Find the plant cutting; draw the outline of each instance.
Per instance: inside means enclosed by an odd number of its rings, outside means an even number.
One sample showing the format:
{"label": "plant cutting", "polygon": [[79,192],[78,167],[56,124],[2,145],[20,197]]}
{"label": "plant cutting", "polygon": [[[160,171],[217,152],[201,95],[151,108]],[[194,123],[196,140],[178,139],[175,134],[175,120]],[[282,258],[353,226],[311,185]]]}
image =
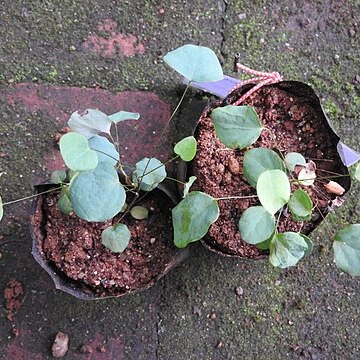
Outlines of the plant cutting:
{"label": "plant cutting", "polygon": [[[300,259],[311,252],[312,242],[307,235],[320,223],[332,207],[340,205],[343,201],[340,197],[350,186],[349,176],[336,151],[336,145],[339,139],[329,126],[320,106],[319,100],[309,86],[298,82],[283,82],[277,73],[259,73],[240,65],[240,69],[250,70],[256,77],[235,88],[223,102],[219,101],[211,104],[203,113],[195,133],[198,145],[197,155],[189,167],[189,183],[185,191],[193,182],[195,191],[189,192],[173,210],[175,245],[182,247],[203,238],[207,247],[224,255],[256,258],[269,254],[270,262],[275,266],[283,268],[295,265]],[[359,253],[355,239],[359,239],[359,224],[354,224],[339,232],[334,241],[335,262],[341,269],[353,275],[360,275]],[[179,60],[172,61],[176,53],[180,58],[184,55],[176,49],[171,60],[164,58],[168,64],[191,81],[178,66]],[[359,164],[354,177],[359,178]]]}

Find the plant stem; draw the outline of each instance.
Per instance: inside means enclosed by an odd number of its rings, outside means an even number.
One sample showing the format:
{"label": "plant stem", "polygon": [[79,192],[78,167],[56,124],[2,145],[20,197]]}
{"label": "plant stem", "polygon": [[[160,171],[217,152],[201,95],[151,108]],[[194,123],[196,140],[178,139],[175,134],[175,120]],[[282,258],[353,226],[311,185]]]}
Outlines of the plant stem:
{"label": "plant stem", "polygon": [[174,178],[170,177],[166,177],[166,179],[168,179],[174,181],[183,185],[187,184],[186,183]]}
{"label": "plant stem", "polygon": [[178,103],[170,117],[163,130],[161,134],[161,136],[163,135],[169,124],[175,115],[183,101],[186,94],[190,86],[191,82],[190,80],[186,87]]}
{"label": "plant stem", "polygon": [[216,198],[214,199],[218,201],[221,200],[227,200],[240,199],[255,198],[259,197],[256,195],[252,195],[248,196],[234,196],[224,197]]}
{"label": "plant stem", "polygon": [[58,187],[56,188],[50,189],[37,194],[33,194],[33,195],[22,198],[15,200],[3,203],[2,205],[4,206],[27,200],[41,195],[55,191],[60,189],[63,187]]}

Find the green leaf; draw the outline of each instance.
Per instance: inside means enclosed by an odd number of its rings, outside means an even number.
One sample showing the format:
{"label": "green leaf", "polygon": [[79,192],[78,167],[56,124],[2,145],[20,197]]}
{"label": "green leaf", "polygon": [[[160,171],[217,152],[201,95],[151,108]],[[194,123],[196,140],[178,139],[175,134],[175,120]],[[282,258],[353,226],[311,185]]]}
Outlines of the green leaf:
{"label": "green leaf", "polygon": [[213,123],[216,134],[222,143],[229,148],[237,148],[242,149],[249,146],[255,142],[259,137],[263,128],[258,116],[254,108],[250,106],[240,106],[226,105],[228,106],[215,108],[211,114],[212,123]]}
{"label": "green leaf", "polygon": [[132,180],[136,185],[140,184],[140,189],[144,191],[150,191],[157,187],[157,185],[165,179],[167,174],[166,173],[165,167],[160,161],[155,158],[145,158],[140,161],[136,163],[136,167],[132,175]]}
{"label": "green leaf", "polygon": [[286,170],[283,162],[279,155],[274,151],[270,149],[262,148],[255,148],[250,150],[245,153],[243,161],[243,172],[244,176],[251,186],[255,188],[259,177],[262,173],[268,170],[276,170],[274,169],[282,170]]}
{"label": "green leaf", "polygon": [[121,253],[125,250],[128,245],[130,240],[131,234],[127,226],[123,224],[117,224],[107,228],[102,232],[101,236],[101,240],[103,245],[110,250],[115,253]]}
{"label": "green leaf", "polygon": [[313,248],[313,243],[311,239],[307,236],[301,233],[298,234],[303,238],[307,245],[307,249],[304,254],[304,258],[305,257],[309,256],[312,252]]}
{"label": "green leaf", "polygon": [[70,195],[69,186],[64,186],[61,191],[61,194],[59,199],[57,203],[57,205],[59,209],[63,214],[68,215],[73,211],[72,202],[71,204]]}
{"label": "green leaf", "polygon": [[356,167],[355,170],[354,176],[356,180],[360,181],[360,162],[359,162]]}
{"label": "green leaf", "polygon": [[63,183],[66,179],[67,175],[65,170],[57,170],[52,172],[51,177],[50,179],[53,184],[59,184]]}
{"label": "green leaf", "polygon": [[188,194],[176,207],[172,209],[172,214],[174,233],[174,242],[177,247],[182,248],[186,247],[190,243],[201,239],[207,232],[211,224],[217,220],[219,215],[219,208],[217,202],[217,200],[206,194],[198,191],[195,191]]}
{"label": "green leaf", "polygon": [[135,206],[131,208],[130,213],[132,217],[138,220],[142,220],[148,218],[148,209],[144,207],[140,206]]}
{"label": "green leaf", "polygon": [[336,234],[334,243],[333,244],[335,262],[338,268],[347,273],[353,276],[360,276],[360,224],[352,224],[341,230]]}
{"label": "green leaf", "polygon": [[197,148],[197,144],[196,140],[193,136],[189,136],[189,137],[184,138],[175,145],[174,150],[175,154],[179,155],[183,161],[190,161],[195,157]]}
{"label": "green leaf", "polygon": [[108,116],[102,112],[96,109],[88,109],[84,111],[77,111],[72,114],[68,122],[68,124],[71,130],[80,134],[81,134],[87,138],[89,138],[101,132],[105,133],[110,134],[110,128],[112,123]]}
{"label": "green leaf", "polygon": [[243,212],[241,217],[239,221],[239,228],[241,236],[243,240],[250,244],[257,244],[265,241],[271,237],[275,230],[275,219],[273,215],[272,215],[261,206],[254,206],[250,207]]}
{"label": "green leaf", "polygon": [[268,250],[270,248],[271,240],[272,239],[270,236],[270,238],[260,243],[256,244],[256,247],[261,250]]}
{"label": "green leaf", "polygon": [[60,142],[60,149],[62,157],[66,165],[72,170],[78,170],[82,171],[89,170],[96,168],[98,161],[98,157],[95,151],[90,149],[87,139],[83,135],[76,133],[72,132],[68,133],[61,137]]}
{"label": "green leaf", "polygon": [[101,162],[95,170],[79,173],[71,180],[70,187],[70,197],[74,210],[78,216],[85,220],[99,222],[109,220],[119,213],[125,202],[126,197],[124,188],[119,181],[117,173],[113,166],[106,162]]}
{"label": "green leaf", "polygon": [[193,184],[197,178],[195,176],[191,176],[188,181],[189,182],[185,183],[183,193],[183,197],[184,199],[187,195],[190,189],[190,188]]}
{"label": "green leaf", "polygon": [[301,165],[305,166],[306,165],[306,161],[304,157],[299,153],[295,152],[291,152],[285,155],[285,162],[286,166],[289,171],[294,171],[296,165]]}
{"label": "green leaf", "polygon": [[163,59],[167,64],[190,81],[201,82],[210,82],[222,80],[224,75],[223,74],[221,66],[215,53],[210,49],[206,47],[187,44],[167,53]]}
{"label": "green leaf", "polygon": [[257,194],[261,203],[266,210],[271,214],[275,214],[281,207],[287,203],[290,197],[290,183],[287,176],[283,171],[279,170],[267,170],[260,175],[257,182]]}
{"label": "green leaf", "polygon": [[138,113],[128,112],[124,111],[120,111],[118,112],[113,114],[108,116],[108,117],[112,122],[116,124],[116,123],[121,122],[127,120],[137,120],[140,118],[140,114]]}
{"label": "green leaf", "polygon": [[298,233],[290,232],[284,232],[286,233],[275,234],[271,241],[270,248],[270,255],[269,259],[272,265],[276,267],[285,268],[296,265],[299,260],[304,256],[308,248],[306,241]]}
{"label": "green leaf", "polygon": [[313,206],[311,199],[307,192],[306,192],[301,189],[297,189],[291,196],[288,203],[288,206],[292,214],[293,220],[298,221],[307,221],[311,219],[311,215]]}
{"label": "green leaf", "polygon": [[0,195],[0,222],[3,217],[4,212],[3,209],[3,205],[2,198]]}
{"label": "green leaf", "polygon": [[119,159],[119,155],[114,146],[108,139],[102,136],[96,135],[94,136],[88,140],[89,145],[92,150],[96,151],[98,158],[99,163],[102,162],[109,162],[114,167]]}

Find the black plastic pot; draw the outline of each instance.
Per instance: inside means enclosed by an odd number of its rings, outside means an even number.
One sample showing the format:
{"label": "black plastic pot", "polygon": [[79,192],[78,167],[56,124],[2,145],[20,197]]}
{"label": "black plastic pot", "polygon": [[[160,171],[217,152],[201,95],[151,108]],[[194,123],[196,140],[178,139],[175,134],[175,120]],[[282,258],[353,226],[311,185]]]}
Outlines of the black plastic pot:
{"label": "black plastic pot", "polygon": [[[318,122],[315,124],[328,135],[326,140],[335,151],[340,140],[338,135],[337,135],[322,108],[319,99],[311,87],[301,82],[295,81],[283,81],[275,84],[265,86],[261,89],[274,88],[285,91],[292,97],[296,98],[300,102],[306,104],[316,111]],[[216,108],[234,104],[241,96],[255,85],[249,84],[235,90],[222,100],[212,100],[204,110],[199,120],[199,123],[209,118],[212,111]],[[238,257],[243,258],[244,256],[235,253],[221,246],[208,233],[202,241],[203,245],[210,250],[225,256]],[[338,153],[336,152],[334,158],[330,160],[336,162],[336,172],[343,175],[349,175],[347,167],[342,162]],[[185,165],[179,170],[180,178],[185,179],[189,176],[194,175],[194,167],[195,160],[187,166]],[[351,183],[350,176],[333,179],[342,185],[346,192],[349,190]],[[198,178],[195,186],[197,190],[207,192],[206,187],[201,183],[201,179]],[[252,256],[252,258],[261,258],[267,255],[261,252],[256,256]],[[199,130],[198,125],[194,130],[194,137],[198,137]],[[234,218],[233,220],[237,225],[238,219]],[[253,96],[258,95],[258,90]],[[199,149],[197,155],[199,157]],[[320,220],[317,225],[321,222]]]}
{"label": "black plastic pot", "polygon": [[[172,259],[166,265],[164,269],[156,277],[140,288],[130,288],[126,290],[115,294],[107,295],[103,292],[99,292],[94,288],[89,286],[80,280],[74,280],[65,275],[53,262],[47,259],[42,247],[46,235],[45,220],[45,216],[42,204],[47,194],[35,197],[31,207],[30,224],[30,230],[33,242],[32,245],[32,253],[35,259],[39,264],[51,277],[57,289],[61,290],[83,300],[94,300],[112,297],[121,297],[128,294],[142,291],[151,287],[160,279],[173,268],[182,262],[188,256],[188,249],[179,250],[174,248]],[[35,193],[41,193],[56,187],[54,184],[44,183],[39,185],[35,186]],[[167,194],[173,191],[166,189],[166,191],[157,189],[151,192],[156,198],[161,199],[164,197],[171,198]],[[34,216],[37,211],[42,216]],[[169,217],[169,214],[164,215]],[[168,237],[171,241],[171,236]]]}

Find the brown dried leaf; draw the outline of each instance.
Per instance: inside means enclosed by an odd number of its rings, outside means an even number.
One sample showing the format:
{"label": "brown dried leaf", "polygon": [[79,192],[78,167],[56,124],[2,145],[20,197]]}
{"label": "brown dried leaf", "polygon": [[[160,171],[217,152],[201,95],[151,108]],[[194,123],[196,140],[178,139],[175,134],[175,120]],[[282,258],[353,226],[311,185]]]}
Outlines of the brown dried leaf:
{"label": "brown dried leaf", "polygon": [[340,196],[344,194],[345,190],[341,185],[334,181],[330,181],[328,184],[324,185],[325,188],[328,193],[332,193]]}
{"label": "brown dried leaf", "polygon": [[316,178],[316,164],[312,161],[310,160],[301,170],[299,173],[298,178],[299,182],[303,185],[306,186],[312,186]]}

